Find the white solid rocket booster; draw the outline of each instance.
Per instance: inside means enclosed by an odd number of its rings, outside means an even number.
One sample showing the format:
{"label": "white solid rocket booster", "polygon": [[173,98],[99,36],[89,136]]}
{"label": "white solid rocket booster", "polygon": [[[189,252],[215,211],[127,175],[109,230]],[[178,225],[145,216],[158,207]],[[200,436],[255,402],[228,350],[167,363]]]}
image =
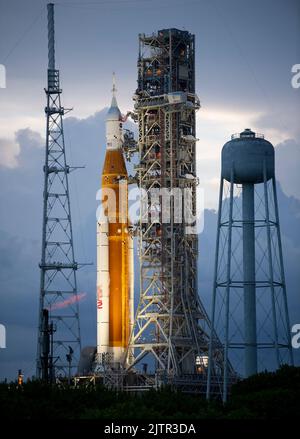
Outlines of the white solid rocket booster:
{"label": "white solid rocket booster", "polygon": [[109,352],[109,251],[108,228],[108,220],[101,222],[97,222],[97,354],[105,354]]}

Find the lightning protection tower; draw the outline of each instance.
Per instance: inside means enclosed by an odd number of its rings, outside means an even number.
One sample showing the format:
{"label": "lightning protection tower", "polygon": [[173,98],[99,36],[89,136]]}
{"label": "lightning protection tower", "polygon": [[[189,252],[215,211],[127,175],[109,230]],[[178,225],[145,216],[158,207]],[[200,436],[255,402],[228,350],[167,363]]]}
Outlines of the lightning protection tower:
{"label": "lightning protection tower", "polygon": [[[68,178],[70,168],[66,162],[63,125],[63,117],[67,110],[61,105],[61,92],[59,78],[59,71],[55,67],[54,32],[54,5],[50,3],[47,7],[48,11],[48,85],[46,90],[47,102],[45,110],[47,123],[46,134],[46,151],[44,171],[42,254],[40,266],[41,277],[37,358],[37,377],[42,379],[53,374],[53,370],[46,370],[53,366],[57,376],[68,376],[70,368],[75,371],[79,360],[81,343],[80,336],[79,315],[76,276],[78,265],[75,261],[74,254]],[[46,333],[44,317],[44,310],[48,310],[53,333],[52,337],[53,351],[52,356],[45,365],[44,350]],[[66,360],[71,349],[73,351],[72,364]]]}
{"label": "lightning protection tower", "polygon": [[[242,133],[233,135],[230,141],[225,144],[222,150],[222,166],[220,188],[212,313],[212,335],[216,332],[224,345],[223,366],[223,400],[226,402],[229,384],[229,365],[232,365],[239,374],[247,377],[265,369],[276,368],[285,363],[293,364],[293,359],[290,338],[290,330],[280,231],[275,176],[274,147],[263,137],[246,128]],[[215,372],[216,365],[211,355],[209,365],[207,396],[211,395],[211,378]],[[214,351],[214,341],[213,336],[210,340],[210,354]]]}
{"label": "lightning protection tower", "polygon": [[[140,297],[128,351],[130,357],[129,368],[147,364],[148,377],[152,372],[157,383],[168,383],[202,392],[206,386],[206,370],[208,350],[209,320],[198,296],[197,275],[197,261],[198,247],[197,234],[194,229],[196,214],[196,191],[198,180],[196,174],[196,141],[195,112],[201,106],[195,91],[195,57],[194,36],[188,32],[175,29],[164,29],[150,36],[139,35],[138,86],[134,99],[139,131],[138,144],[139,163],[136,167],[141,204],[139,226]],[[169,199],[163,197],[168,193]],[[182,216],[179,210],[182,206]]]}

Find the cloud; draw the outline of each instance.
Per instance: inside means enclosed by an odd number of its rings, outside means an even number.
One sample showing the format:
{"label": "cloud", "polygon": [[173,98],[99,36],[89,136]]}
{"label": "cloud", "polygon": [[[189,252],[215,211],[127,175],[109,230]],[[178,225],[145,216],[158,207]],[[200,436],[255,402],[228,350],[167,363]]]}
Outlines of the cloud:
{"label": "cloud", "polygon": [[40,134],[28,128],[18,130],[15,134],[14,139],[10,139],[0,138],[0,166],[8,168],[16,168],[29,163],[29,162],[33,157],[35,153],[35,149],[43,147],[45,143]]}
{"label": "cloud", "polygon": [[[6,376],[14,378],[16,369],[32,363],[31,370],[26,373],[33,374],[36,345],[36,329],[38,314],[39,282],[39,264],[41,248],[44,148],[45,142],[41,135],[28,127],[15,132],[15,141],[20,149],[15,155],[17,163],[15,167],[2,166],[0,174],[0,186],[8,190],[0,190],[0,205],[6,207],[1,210],[0,225],[0,321],[8,326],[9,350],[2,350],[0,379]],[[78,262],[93,262],[95,265],[85,267],[77,272],[78,292],[87,292],[85,300],[80,301],[80,310],[83,345],[95,345],[95,328],[96,322],[95,303],[96,257],[96,223],[95,219],[96,201],[96,192],[100,185],[101,173],[105,152],[105,139],[104,124],[106,109],[84,119],[66,118],[64,122],[67,163],[71,165],[85,165],[86,169],[81,169],[71,173],[69,177],[75,251],[75,256]],[[226,115],[220,110],[207,112],[201,122],[201,112],[198,113],[198,122],[202,124],[198,132],[200,140],[197,146],[198,153],[200,185],[205,187],[206,207],[216,207],[218,198],[221,147],[233,132],[240,131],[253,121],[257,114],[230,112]],[[299,304],[298,286],[300,282],[298,264],[300,249],[300,201],[295,198],[287,197],[280,189],[278,190],[287,281],[292,313],[291,322],[296,321]],[[204,231],[200,236],[199,259],[199,292],[208,312],[210,313],[216,227],[216,211],[206,209],[205,214]],[[298,150],[293,142],[288,141],[277,147],[280,155],[277,164],[279,179],[283,181],[291,166],[285,169],[281,166],[289,155],[291,163],[299,164]],[[26,334],[26,362],[23,350],[20,350],[20,340],[22,333]],[[136,298],[139,291],[138,276],[136,276]],[[295,183],[288,183],[289,188]]]}
{"label": "cloud", "polygon": [[[27,334],[26,339],[26,359],[31,356],[31,366],[25,370],[26,376],[33,374],[36,351],[36,330],[38,319],[39,281],[40,275],[38,265],[41,255],[43,171],[45,148],[45,141],[38,132],[25,128],[15,132],[15,141],[18,146],[15,156],[14,167],[9,167],[7,160],[0,173],[0,186],[6,190],[0,191],[0,204],[4,207],[1,211],[0,226],[0,322],[7,327],[9,348],[1,352],[1,362],[0,379],[7,377],[11,379],[15,378],[15,372],[25,361],[24,351],[19,347],[22,334]],[[96,223],[95,218],[96,200],[95,195],[100,183],[101,168],[104,157],[105,145],[104,122],[106,110],[84,119],[71,118],[64,121],[67,163],[71,165],[86,165],[86,169],[71,173],[69,178],[76,260],[80,262],[95,262],[95,237]],[[96,273],[95,265],[81,269],[77,276],[78,291],[87,293],[85,300],[80,302],[82,337],[83,344],[95,344],[95,319],[96,315],[94,306],[95,298],[94,289]]]}
{"label": "cloud", "polygon": [[300,143],[298,143],[293,139],[289,139],[277,145],[275,149],[276,157],[276,170],[277,178],[281,183],[283,189],[285,193],[289,196],[293,196],[300,199],[300,174],[299,170],[300,158]]}
{"label": "cloud", "polygon": [[[1,358],[0,379],[5,377],[14,378],[19,368],[24,368],[25,364],[32,363],[35,355],[36,343],[36,335],[38,304],[39,270],[37,265],[40,255],[40,243],[27,238],[26,235],[22,236],[11,235],[4,230],[0,230],[0,295],[1,299],[0,314],[0,323],[5,325],[7,338],[7,348],[0,351]],[[25,373],[31,374],[35,371],[33,367]],[[1,228],[6,227],[1,220]],[[18,221],[20,226],[22,222],[21,217]]]}
{"label": "cloud", "polygon": [[205,207],[209,209],[216,208],[218,201],[218,191],[220,175],[221,161],[221,150],[224,144],[230,139],[232,134],[243,131],[246,128],[255,128],[255,121],[261,117],[262,113],[251,111],[246,111],[238,108],[234,109],[215,106],[207,106],[200,109],[197,115],[197,136],[199,139],[196,149],[196,153],[197,175],[199,176],[201,187],[203,187],[205,195]]}
{"label": "cloud", "polygon": [[299,138],[300,134],[299,119],[300,106],[298,102],[297,105],[294,109],[294,111],[284,112],[281,105],[277,107],[273,108],[268,111],[263,113],[256,121],[257,129],[262,131],[265,135],[272,143],[276,144],[290,138]]}
{"label": "cloud", "polygon": [[[300,274],[298,267],[300,255],[300,237],[299,233],[300,227],[300,201],[292,197],[287,197],[282,190],[278,182],[277,187],[279,208],[284,264],[291,326],[296,323],[299,323],[299,296]],[[209,315],[211,314],[211,302],[213,287],[213,276],[215,252],[217,223],[217,211],[205,209],[204,229],[199,238],[199,250],[198,265],[199,291],[200,297]],[[296,365],[300,365],[300,350],[294,352]]]}
{"label": "cloud", "polygon": [[[276,168],[277,178],[281,181],[283,188],[287,195],[292,195],[299,198],[300,179],[298,169],[300,161],[300,148],[296,130],[292,132],[282,123],[275,124],[279,116],[276,118],[273,111],[269,112],[257,111],[245,111],[242,107],[234,109],[221,107],[212,105],[201,108],[197,115],[197,136],[199,140],[197,144],[196,153],[197,173],[199,177],[201,186],[205,189],[205,207],[209,209],[216,208],[218,199],[218,192],[221,163],[221,151],[224,144],[230,139],[232,134],[243,131],[244,128],[250,128],[257,132],[261,132],[273,145],[277,145],[276,150]],[[294,138],[290,137],[295,134]]]}
{"label": "cloud", "polygon": [[260,117],[261,117],[262,113],[254,112],[241,111],[235,110],[228,108],[223,108],[217,107],[213,108],[205,107],[199,113],[201,119],[209,122],[213,122],[219,125],[222,124],[226,124],[227,129],[230,129],[230,125],[235,125],[239,124],[239,126],[245,124],[255,120]]}
{"label": "cloud", "polygon": [[16,138],[19,144],[23,144],[25,148],[29,149],[40,148],[44,146],[44,141],[39,133],[32,130],[28,128],[24,129],[21,129],[16,132]]}
{"label": "cloud", "polygon": [[2,166],[10,168],[14,168],[18,166],[17,157],[20,151],[20,147],[18,143],[14,140],[5,138],[0,138],[0,166]]}

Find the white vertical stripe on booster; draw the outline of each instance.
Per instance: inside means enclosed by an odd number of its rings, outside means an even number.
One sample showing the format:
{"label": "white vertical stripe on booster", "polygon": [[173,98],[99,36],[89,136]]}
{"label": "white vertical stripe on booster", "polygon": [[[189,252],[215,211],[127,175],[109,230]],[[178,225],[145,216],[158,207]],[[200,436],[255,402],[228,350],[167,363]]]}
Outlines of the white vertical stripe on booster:
{"label": "white vertical stripe on booster", "polygon": [[130,332],[131,334],[133,328],[134,322],[134,255],[133,238],[130,234],[129,237],[129,243],[128,247],[129,253],[129,303],[130,325]]}
{"label": "white vertical stripe on booster", "polygon": [[109,240],[108,236],[109,228],[108,221],[97,223],[97,354],[107,353],[109,350],[109,281],[110,283],[109,274]]}

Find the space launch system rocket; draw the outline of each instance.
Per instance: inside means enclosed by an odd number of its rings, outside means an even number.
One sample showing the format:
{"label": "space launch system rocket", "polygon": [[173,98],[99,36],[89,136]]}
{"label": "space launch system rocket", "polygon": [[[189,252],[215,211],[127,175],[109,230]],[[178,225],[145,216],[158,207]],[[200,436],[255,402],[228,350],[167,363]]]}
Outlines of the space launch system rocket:
{"label": "space launch system rocket", "polygon": [[116,100],[116,90],[114,82],[112,92],[113,94],[111,104],[106,117],[106,151],[102,175],[102,215],[97,220],[97,355],[99,363],[108,362],[112,364],[123,363],[134,319],[134,292],[133,239],[129,231],[128,208],[128,176],[122,150],[123,136],[122,125],[123,119]]}

